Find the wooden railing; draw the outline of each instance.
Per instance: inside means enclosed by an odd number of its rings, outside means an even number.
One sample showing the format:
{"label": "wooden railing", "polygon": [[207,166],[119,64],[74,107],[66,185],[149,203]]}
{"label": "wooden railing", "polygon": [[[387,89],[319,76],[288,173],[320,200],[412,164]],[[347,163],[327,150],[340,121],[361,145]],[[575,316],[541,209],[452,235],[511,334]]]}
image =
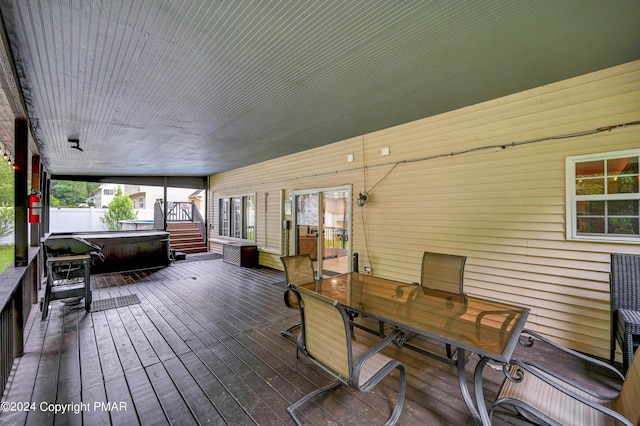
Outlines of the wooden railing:
{"label": "wooden railing", "polygon": [[168,204],[167,213],[167,222],[178,221],[193,221],[193,213],[194,207],[193,202],[172,202],[171,201],[167,202],[167,206]]}
{"label": "wooden railing", "polygon": [[15,359],[23,355],[23,332],[31,309],[37,302],[37,296],[40,285],[41,267],[40,248],[29,248],[27,265],[19,267],[9,266],[0,276],[0,382],[3,390],[6,385]]}
{"label": "wooden railing", "polygon": [[194,203],[192,208],[193,216],[193,221],[197,223],[198,229],[199,232],[203,239],[204,240],[206,241],[206,232],[205,221],[201,214],[199,210],[195,205]]}
{"label": "wooden railing", "polygon": [[[166,214],[166,221],[169,222],[186,222],[185,221],[197,223],[199,232],[203,239],[206,240],[206,230],[205,221],[196,205],[193,201],[189,202],[172,202],[167,202],[168,208]],[[154,224],[157,229],[161,229],[165,226],[163,225],[164,213],[162,200],[157,200],[154,207]]]}

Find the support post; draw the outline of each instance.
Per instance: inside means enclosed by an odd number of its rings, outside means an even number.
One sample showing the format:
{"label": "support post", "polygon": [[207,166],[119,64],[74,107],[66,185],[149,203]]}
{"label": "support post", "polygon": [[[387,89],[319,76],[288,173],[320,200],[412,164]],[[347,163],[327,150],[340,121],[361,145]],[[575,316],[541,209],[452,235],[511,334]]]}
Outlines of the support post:
{"label": "support post", "polygon": [[26,118],[15,118],[15,157],[14,170],[15,182],[14,186],[15,210],[15,267],[27,266],[28,261],[28,241],[27,208],[28,190],[27,186],[28,142],[28,126]]}
{"label": "support post", "polygon": [[164,217],[163,230],[167,232],[167,216],[169,212],[168,209],[168,205],[167,198],[168,194],[167,183],[167,178],[165,175],[164,180],[164,191],[163,195],[164,205]]}
{"label": "support post", "polygon": [[42,205],[41,222],[41,237],[50,232],[50,188],[51,180],[48,173],[43,169],[42,176],[42,197],[41,201]]}
{"label": "support post", "polygon": [[13,338],[13,357],[16,358],[24,355],[23,333],[23,293],[21,287],[17,290],[11,300],[12,302]]}
{"label": "support post", "polygon": [[[31,188],[41,193],[41,189],[40,170],[40,159],[38,155],[33,155],[31,158]],[[40,232],[44,209],[41,207],[40,219],[40,223],[30,223],[30,247],[38,247],[40,244],[40,238],[41,232]],[[42,204],[42,194],[40,194],[41,200]]]}

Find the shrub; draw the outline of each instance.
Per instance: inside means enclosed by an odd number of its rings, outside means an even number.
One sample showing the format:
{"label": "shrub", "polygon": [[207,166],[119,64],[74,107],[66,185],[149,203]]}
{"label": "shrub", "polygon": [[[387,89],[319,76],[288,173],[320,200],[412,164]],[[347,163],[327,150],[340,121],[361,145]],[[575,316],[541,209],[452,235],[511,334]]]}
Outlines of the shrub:
{"label": "shrub", "polygon": [[105,227],[110,231],[116,231],[121,229],[120,221],[125,220],[133,220],[137,218],[137,211],[134,210],[133,201],[127,196],[123,194],[120,187],[117,187],[113,199],[108,206],[108,210],[100,220]]}
{"label": "shrub", "polygon": [[14,229],[14,207],[0,207],[0,237],[10,236]]}

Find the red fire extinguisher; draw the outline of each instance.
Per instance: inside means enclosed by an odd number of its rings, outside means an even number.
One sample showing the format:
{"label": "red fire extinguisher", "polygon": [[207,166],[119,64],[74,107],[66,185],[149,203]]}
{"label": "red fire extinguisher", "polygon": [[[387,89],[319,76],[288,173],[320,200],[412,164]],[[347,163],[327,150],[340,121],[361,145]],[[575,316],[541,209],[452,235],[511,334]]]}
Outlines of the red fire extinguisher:
{"label": "red fire extinguisher", "polygon": [[29,196],[29,223],[39,223],[40,219],[41,208],[41,204],[40,193],[36,190],[32,188],[31,194]]}

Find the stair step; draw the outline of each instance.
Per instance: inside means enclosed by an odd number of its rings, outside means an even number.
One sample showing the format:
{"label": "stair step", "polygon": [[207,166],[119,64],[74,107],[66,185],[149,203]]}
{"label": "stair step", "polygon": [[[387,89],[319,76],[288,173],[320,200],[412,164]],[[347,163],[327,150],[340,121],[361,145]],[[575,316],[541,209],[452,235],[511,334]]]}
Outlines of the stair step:
{"label": "stair step", "polygon": [[184,253],[198,253],[207,252],[207,246],[198,229],[198,224],[193,222],[169,222],[167,225],[167,230],[170,234],[170,244],[172,249]]}
{"label": "stair step", "polygon": [[180,248],[179,251],[183,253],[191,254],[196,253],[202,253],[207,252],[207,249],[202,247],[198,248]]}
{"label": "stair step", "polygon": [[194,222],[174,223],[169,222],[168,224],[167,222],[167,229],[174,229],[193,228],[197,228],[198,224]]}
{"label": "stair step", "polygon": [[196,232],[171,232],[170,235],[173,236],[196,236],[201,238],[201,237],[200,233]]}

